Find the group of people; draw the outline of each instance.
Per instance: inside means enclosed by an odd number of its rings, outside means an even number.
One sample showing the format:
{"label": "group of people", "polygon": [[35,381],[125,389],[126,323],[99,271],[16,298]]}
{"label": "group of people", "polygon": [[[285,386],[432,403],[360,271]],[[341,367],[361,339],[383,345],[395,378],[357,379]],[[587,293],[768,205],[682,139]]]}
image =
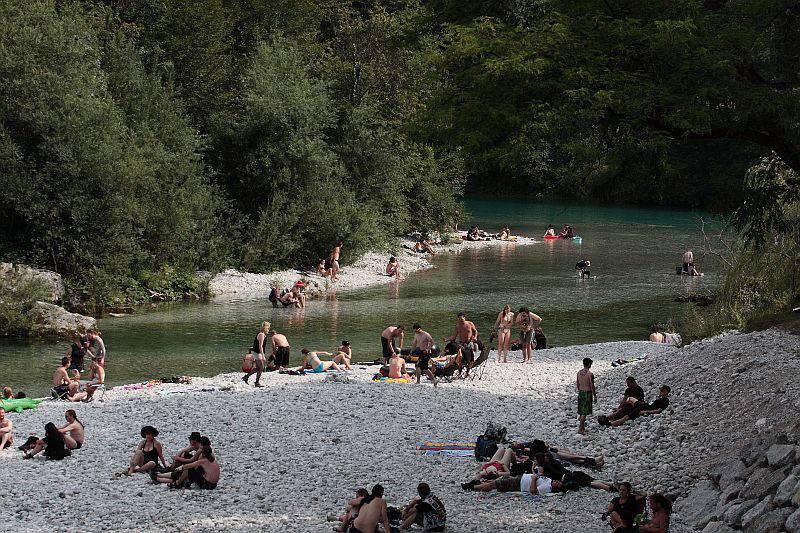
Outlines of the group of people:
{"label": "group of people", "polygon": [[[669,405],[669,395],[672,389],[667,385],[661,385],[658,396],[651,402],[645,402],[645,395],[643,390],[636,382],[635,377],[629,376],[626,379],[626,388],[617,408],[608,415],[601,415],[597,417],[598,422],[601,427],[619,426],[636,419],[640,416],[658,414],[664,411]],[[594,376],[590,369],[593,363],[592,359],[584,357],[582,369],[578,371],[576,379],[576,386],[578,393],[578,403],[579,433],[585,434],[585,418],[593,413],[593,404],[597,402],[597,393]]]}
{"label": "group of people", "polygon": [[671,502],[660,493],[650,494],[649,501],[653,516],[648,522],[636,523],[636,517],[644,512],[644,496],[633,493],[631,483],[623,482],[618,484],[611,481],[597,479],[582,471],[568,469],[564,463],[600,469],[605,462],[603,457],[582,456],[554,448],[539,439],[529,442],[515,443],[509,447],[500,446],[490,460],[479,468],[473,480],[460,484],[464,490],[480,491],[515,492],[537,495],[570,491],[578,491],[583,488],[591,488],[619,493],[610,502],[604,517],[609,520],[614,533],[664,533],[668,532]]}
{"label": "group of people", "polygon": [[[289,342],[285,335],[277,332],[269,321],[264,321],[254,339],[251,347],[243,359],[242,370],[245,374],[242,378],[244,382],[249,384],[249,378],[256,373],[255,387],[259,388],[264,386],[260,382],[263,371],[272,371],[302,373],[319,373],[331,370],[341,370],[342,365],[345,369],[351,369],[352,349],[350,342],[345,339],[338,348],[336,355],[330,352],[310,350],[306,348],[301,349],[304,360],[300,368],[294,371],[289,370],[290,348]],[[268,357],[266,349],[268,335],[271,347]],[[319,356],[331,356],[333,360],[327,361],[321,360]]]}
{"label": "group of people", "polygon": [[301,280],[297,280],[293,285],[291,289],[281,289],[276,285],[271,288],[268,298],[275,308],[280,304],[284,307],[294,306],[300,308],[305,308],[307,297],[306,293],[304,292],[305,282]]}
{"label": "group of people", "polygon": [[470,227],[463,239],[469,241],[483,241],[495,239],[495,240],[512,241],[516,241],[517,237],[511,234],[511,231],[508,225],[504,225],[498,233],[494,234],[488,233],[475,226]]}
{"label": "group of people", "polygon": [[92,357],[88,380],[81,380],[81,371],[73,366],[72,359],[66,356],[61,358],[61,364],[55,371],[52,378],[52,395],[57,399],[75,402],[82,401],[88,402],[93,400],[95,392],[105,384],[105,370],[101,363],[101,359]]}
{"label": "group of people", "polygon": [[503,309],[498,315],[492,329],[492,334],[497,334],[498,342],[497,356],[499,362],[507,363],[511,330],[515,325],[519,330],[519,337],[523,358],[523,363],[532,363],[532,351],[535,344],[535,338],[537,334],[543,336],[540,327],[542,323],[541,317],[531,311],[525,306],[520,307],[516,316],[510,305],[506,304]]}
{"label": "group of people", "polygon": [[166,483],[173,488],[190,488],[192,484],[196,484],[200,489],[212,490],[216,488],[220,478],[220,466],[213,452],[210,439],[197,432],[193,432],[188,436],[189,444],[175,455],[170,465],[166,463],[161,442],[156,439],[159,433],[157,429],[148,425],[143,427],[140,432],[142,439],[137,446],[130,461],[128,469],[118,475],[130,475],[141,472],[147,472],[154,484]]}
{"label": "group of people", "polygon": [[375,485],[369,493],[364,487],[357,490],[355,498],[347,501],[344,514],[337,519],[342,523],[334,531],[354,533],[371,533],[376,531],[379,524],[383,525],[385,532],[395,531],[391,524],[390,513],[397,518],[399,524],[397,529],[403,531],[411,528],[415,524],[430,532],[441,532],[445,530],[446,524],[446,508],[439,498],[432,494],[430,486],[426,483],[420,483],[417,488],[417,495],[404,507],[400,509],[390,509],[384,498],[385,488],[379,484]]}
{"label": "group of people", "polygon": [[330,282],[337,282],[339,278],[339,274],[341,270],[339,262],[342,247],[344,243],[341,240],[336,242],[336,243],[329,255],[327,266],[324,258],[318,259],[316,269],[317,274],[325,278],[330,278]]}
{"label": "group of people", "polygon": [[[65,412],[66,424],[59,427],[51,421],[44,426],[44,437],[30,436],[18,449],[23,452],[23,459],[30,459],[41,454],[50,459],[59,460],[71,455],[74,450],[78,450],[83,446],[85,436],[84,425],[78,418],[76,413],[72,408]],[[13,437],[12,433],[13,425],[10,419],[6,415],[4,410],[0,407],[0,450],[10,447],[13,442]]]}
{"label": "group of people", "polygon": [[548,224],[548,225],[544,234],[544,238],[550,238],[557,237],[563,239],[572,239],[574,236],[574,232],[573,228],[569,225],[565,223],[562,230],[557,234],[552,224]]}

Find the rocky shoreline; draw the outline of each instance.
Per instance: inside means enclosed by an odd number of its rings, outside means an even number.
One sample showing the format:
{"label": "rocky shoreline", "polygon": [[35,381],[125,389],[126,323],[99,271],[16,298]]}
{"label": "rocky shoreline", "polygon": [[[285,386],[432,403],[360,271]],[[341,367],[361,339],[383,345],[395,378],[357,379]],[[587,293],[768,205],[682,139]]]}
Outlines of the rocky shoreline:
{"label": "rocky shoreline", "polygon": [[[357,367],[350,373],[351,383],[327,383],[322,376],[267,375],[264,390],[246,387],[237,373],[194,379],[192,385],[163,385],[137,390],[113,389],[102,402],[70,405],[48,401],[35,410],[11,415],[16,441],[41,432],[45,422],[62,420],[64,410],[73,406],[86,426],[87,445],[64,462],[24,461],[16,450],[0,452],[0,482],[5,490],[8,530],[107,531],[331,531],[326,516],[337,513],[356,488],[382,482],[390,505],[404,505],[420,481],[427,481],[448,508],[448,532],[537,531],[609,531],[599,517],[614,494],[592,489],[538,499],[511,494],[487,495],[461,491],[459,483],[468,479],[477,467],[473,458],[425,457],[413,447],[423,442],[472,443],[490,420],[506,426],[512,439],[540,438],[561,448],[585,454],[605,454],[608,463],[600,472],[588,471],[600,479],[632,482],[636,491],[660,491],[678,500],[670,532],[692,531],[694,527],[721,527],[715,509],[723,495],[731,507],[757,498],[758,508],[750,506],[746,531],[776,531],[780,529],[754,529],[754,516],[776,518],[791,532],[798,513],[786,479],[795,474],[786,461],[797,461],[797,413],[800,408],[800,337],[778,330],[745,334],[728,334],[678,348],[644,342],[621,342],[556,348],[535,353],[533,365],[488,363],[483,378],[433,386],[371,383],[375,367]],[[176,491],[148,484],[145,475],[117,478],[112,475],[125,467],[144,424],[158,426],[167,456],[175,453],[192,430],[210,436],[224,471],[217,491]],[[600,400],[594,414],[607,413],[619,401],[627,374],[635,376],[651,400],[663,382],[673,387],[669,411],[616,428],[600,429],[592,419],[587,437],[576,435],[574,376],[585,356],[594,359]],[[705,525],[697,522],[697,490],[714,493],[702,501],[715,501]],[[719,464],[743,459],[744,468],[729,475],[739,492],[724,484]],[[88,500],[96,502],[91,513],[63,514],[64,503]],[[753,476],[770,479],[769,488],[747,489]],[[644,360],[614,368],[611,361],[645,356]],[[773,443],[788,446],[775,461]]]}
{"label": "rocky shoreline", "polygon": [[[216,298],[233,295],[249,298],[266,297],[273,285],[289,289],[297,279],[303,279],[306,283],[305,293],[312,298],[333,289],[346,290],[358,289],[392,282],[395,279],[384,274],[389,255],[396,255],[400,261],[402,277],[414,272],[433,268],[430,255],[415,253],[409,249],[414,245],[414,241],[403,241],[400,249],[383,253],[370,252],[363,255],[351,265],[344,266],[335,284],[318,275],[294,269],[266,274],[247,273],[229,269],[215,275],[209,282],[209,293]],[[433,245],[438,253],[458,253],[471,249],[498,246],[531,245],[539,241],[524,237],[519,237],[518,241],[462,241],[445,245],[439,244]]]}

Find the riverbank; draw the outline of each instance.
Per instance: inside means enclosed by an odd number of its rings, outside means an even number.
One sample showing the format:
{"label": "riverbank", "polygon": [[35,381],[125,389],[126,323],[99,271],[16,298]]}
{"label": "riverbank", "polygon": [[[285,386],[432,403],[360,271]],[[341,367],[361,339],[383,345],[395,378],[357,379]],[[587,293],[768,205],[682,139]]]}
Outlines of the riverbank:
{"label": "riverbank", "polygon": [[[24,461],[16,450],[0,452],[0,484],[6,488],[7,528],[19,531],[47,530],[330,531],[326,516],[338,512],[357,487],[384,484],[390,505],[405,505],[419,481],[427,481],[447,506],[450,532],[485,532],[526,530],[607,532],[599,516],[613,495],[593,489],[535,500],[517,495],[484,495],[461,491],[459,483],[467,480],[477,467],[473,458],[427,458],[413,448],[423,442],[472,443],[490,420],[505,425],[513,439],[542,438],[553,445],[582,454],[606,454],[607,464],[595,477],[633,483],[636,490],[664,492],[674,497],[687,493],[706,474],[710,463],[735,452],[743,440],[791,428],[800,405],[800,386],[795,379],[800,368],[800,337],[776,330],[741,335],[727,334],[679,349],[645,342],[619,342],[557,348],[536,353],[534,365],[498,364],[490,360],[482,379],[438,386],[370,383],[375,367],[358,367],[351,372],[352,383],[324,383],[321,376],[266,375],[263,390],[245,386],[237,373],[194,379],[191,386],[166,385],[140,390],[111,389],[102,403],[71,405],[47,402],[31,413],[11,414],[17,440],[40,433],[45,421],[61,421],[65,408],[74,407],[86,425],[87,445],[64,462]],[[112,475],[125,467],[144,424],[157,426],[167,456],[175,453],[192,430],[210,436],[224,471],[216,492],[178,491],[148,484],[145,475],[117,478]],[[602,430],[591,420],[587,437],[576,435],[574,377],[585,356],[594,358],[600,400],[595,413],[609,412],[623,393],[625,375],[635,375],[650,399],[663,382],[673,387],[669,412],[643,418],[619,428]],[[65,521],[64,502],[86,501],[103,502]],[[647,356],[642,362],[612,368],[613,359]],[[679,512],[675,517],[671,533],[689,531]],[[32,497],[48,486],[52,496]]]}
{"label": "riverbank", "polygon": [[[209,282],[209,293],[214,297],[221,297],[233,295],[240,297],[267,297],[272,286],[290,288],[300,278],[306,282],[305,292],[312,298],[334,289],[347,290],[359,289],[394,282],[395,278],[386,275],[385,270],[390,254],[399,258],[402,279],[412,273],[432,268],[431,255],[415,253],[411,249],[415,242],[405,239],[399,249],[382,253],[372,251],[362,255],[353,264],[342,267],[337,283],[331,283],[329,279],[316,274],[293,269],[266,274],[247,273],[229,269],[215,275]],[[434,244],[436,253],[450,253],[455,254],[480,248],[537,244],[535,239],[520,236],[517,241],[492,240],[488,241],[458,241],[448,244]]]}

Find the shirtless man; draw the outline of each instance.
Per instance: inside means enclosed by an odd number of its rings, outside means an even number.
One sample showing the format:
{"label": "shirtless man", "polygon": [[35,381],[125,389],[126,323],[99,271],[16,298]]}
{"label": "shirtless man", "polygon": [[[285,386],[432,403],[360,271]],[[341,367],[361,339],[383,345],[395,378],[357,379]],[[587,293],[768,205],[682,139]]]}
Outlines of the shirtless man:
{"label": "shirtless man", "polygon": [[399,325],[397,326],[389,326],[382,332],[381,337],[383,363],[384,365],[388,364],[388,361],[391,356],[399,350],[395,344],[395,338],[399,338],[399,349],[402,349],[404,340],[404,326]]}
{"label": "shirtless man", "polygon": [[4,408],[0,407],[0,451],[10,447],[13,443],[13,438],[11,434],[13,426],[12,421],[6,417]]}
{"label": "shirtless man", "polygon": [[690,273],[694,263],[693,253],[690,249],[683,254],[682,259],[682,272],[686,274]]}
{"label": "shirtless man", "polygon": [[106,348],[103,340],[97,330],[94,329],[89,331],[87,335],[89,342],[89,347],[93,355],[92,357],[98,360],[99,366],[104,367],[104,363],[106,354]]}
{"label": "shirtless man", "polygon": [[444,339],[447,346],[446,353],[452,354],[457,352],[459,346],[462,349],[465,365],[469,366],[470,361],[472,361],[475,351],[477,348],[478,333],[474,323],[466,319],[466,315],[462,312],[458,314],[458,321],[452,335]]}
{"label": "shirtless man", "polygon": [[576,384],[578,394],[579,434],[586,434],[585,424],[586,416],[592,414],[592,405],[597,402],[597,396],[594,377],[593,373],[589,370],[593,362],[590,358],[583,358],[583,368],[577,373]]}
{"label": "shirtless man", "polygon": [[352,352],[351,347],[349,341],[343,339],[341,346],[337,349],[337,353],[333,360],[336,364],[340,365],[344,364],[346,369],[351,369],[350,363],[352,356]]}
{"label": "shirtless man", "polygon": [[105,374],[104,368],[99,363],[97,359],[93,359],[91,370],[89,376],[90,380],[86,387],[86,401],[92,401],[94,393],[100,386],[104,384]]}
{"label": "shirtless man", "polygon": [[71,380],[67,370],[70,364],[70,359],[67,357],[62,357],[61,362],[61,366],[54,372],[52,380],[53,390],[57,398],[61,399],[65,399],[69,401],[77,401],[83,398],[74,399],[78,393],[79,383],[76,381]]}
{"label": "shirtless man", "polygon": [[276,366],[279,370],[283,370],[287,368],[289,364],[290,352],[290,346],[285,335],[279,333],[272,328],[271,333],[272,353]]}
{"label": "shirtless man", "polygon": [[520,340],[522,345],[523,359],[523,363],[532,363],[532,345],[534,329],[540,326],[542,322],[542,318],[531,312],[526,306],[520,307],[515,321],[520,330]]}
{"label": "shirtless man", "polygon": [[389,360],[389,378],[396,379],[411,379],[407,372],[405,360],[395,353]]}
{"label": "shirtless man", "polygon": [[177,467],[176,471],[182,472],[180,477],[177,483],[185,488],[189,488],[193,482],[201,489],[212,490],[216,488],[220,478],[220,466],[214,455],[211,446],[203,446],[198,454],[198,458],[189,463]]}
{"label": "shirtless man", "polygon": [[300,369],[307,369],[306,372],[313,373],[320,373],[325,372],[331,368],[337,371],[341,371],[341,369],[334,361],[322,361],[319,359],[319,355],[325,355],[332,356],[333,354],[329,352],[315,351],[311,351],[304,347],[301,351],[305,358],[304,362]]}
{"label": "shirtless man", "polygon": [[432,380],[434,386],[437,386],[437,381],[435,377],[435,373],[429,368],[429,364],[433,347],[433,340],[431,335],[422,329],[419,323],[413,324],[414,336],[411,347],[411,355],[418,355],[419,357],[415,367],[416,381],[419,385],[421,376],[423,372]]}
{"label": "shirtless man", "polygon": [[170,465],[170,469],[174,470],[179,466],[191,462],[196,458],[196,454],[201,448],[201,436],[199,432],[192,432],[188,438],[190,445],[182,449],[174,456],[172,464]]}
{"label": "shirtless man", "polygon": [[343,241],[338,241],[331,253],[329,257],[331,266],[330,270],[331,272],[331,281],[334,282],[338,281],[338,275],[340,271],[339,259],[342,245],[343,245]]}
{"label": "shirtless man", "polygon": [[84,426],[81,421],[78,420],[76,413],[73,409],[68,409],[65,414],[65,417],[67,424],[58,428],[58,431],[63,434],[65,445],[71,450],[80,449],[84,442]]}
{"label": "shirtless man", "polygon": [[660,343],[664,343],[666,339],[664,335],[660,332],[656,326],[651,326],[651,333],[649,337],[650,342]]}
{"label": "shirtless man", "polygon": [[349,533],[372,533],[376,530],[379,523],[382,523],[386,532],[393,531],[389,522],[386,502],[383,498],[384,492],[384,488],[380,485],[375,485],[372,489],[371,497],[365,498],[358,515],[349,530]]}

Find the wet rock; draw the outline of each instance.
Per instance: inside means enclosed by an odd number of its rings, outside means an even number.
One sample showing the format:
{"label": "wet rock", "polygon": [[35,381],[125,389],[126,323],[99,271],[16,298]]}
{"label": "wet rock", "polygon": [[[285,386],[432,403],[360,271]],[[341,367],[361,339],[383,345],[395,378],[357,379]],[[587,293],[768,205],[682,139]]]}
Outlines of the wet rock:
{"label": "wet rock", "polygon": [[784,526],[785,530],[789,533],[800,533],[800,509],[795,509],[794,511],[787,519]]}

